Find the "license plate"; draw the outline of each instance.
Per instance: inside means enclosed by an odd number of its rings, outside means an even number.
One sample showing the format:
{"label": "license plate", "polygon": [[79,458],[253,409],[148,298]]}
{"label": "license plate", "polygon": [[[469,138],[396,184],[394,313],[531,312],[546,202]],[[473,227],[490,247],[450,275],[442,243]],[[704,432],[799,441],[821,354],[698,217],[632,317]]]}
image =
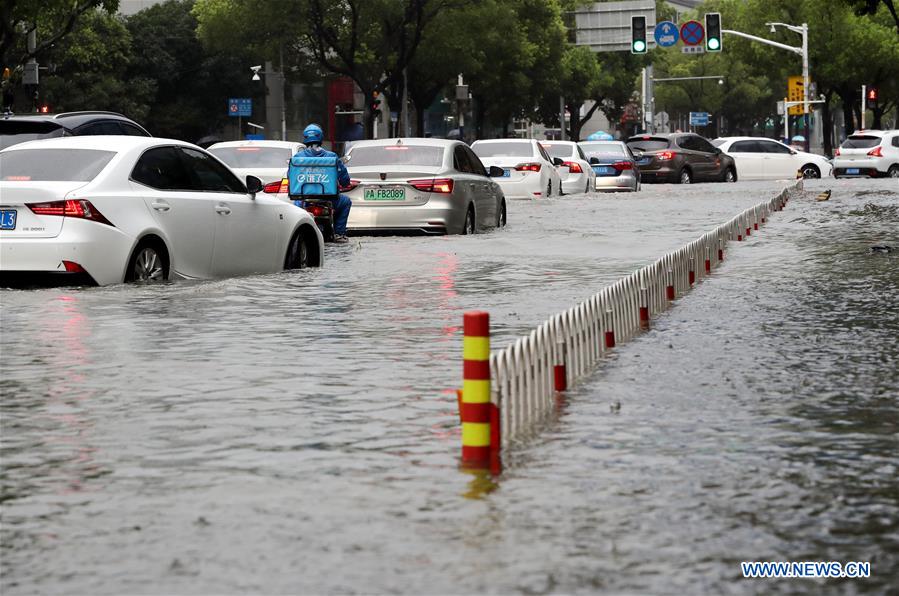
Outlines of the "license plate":
{"label": "license plate", "polygon": [[400,201],[405,200],[405,188],[380,187],[375,188],[365,188],[363,196],[364,200],[369,201]]}
{"label": "license plate", "polygon": [[604,176],[607,175],[612,175],[616,173],[615,169],[611,167],[607,166],[599,166],[594,168],[596,174]]}
{"label": "license plate", "polygon": [[859,168],[848,168],[846,171],[847,174],[859,174],[860,171]]}
{"label": "license plate", "polygon": [[17,212],[16,210],[0,210],[0,229],[5,230],[13,230],[16,228]]}
{"label": "license plate", "polygon": [[505,169],[504,167],[503,172],[503,177],[510,177],[510,169]]}
{"label": "license plate", "polygon": [[644,158],[637,161],[638,166],[639,165],[646,165],[650,163],[651,162],[651,158]]}

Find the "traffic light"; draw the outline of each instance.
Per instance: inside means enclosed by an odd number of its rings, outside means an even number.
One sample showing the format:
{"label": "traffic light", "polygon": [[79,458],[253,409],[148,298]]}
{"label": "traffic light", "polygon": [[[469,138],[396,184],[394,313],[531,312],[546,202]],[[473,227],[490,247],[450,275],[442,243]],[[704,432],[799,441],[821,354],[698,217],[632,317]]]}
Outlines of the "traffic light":
{"label": "traffic light", "polygon": [[50,108],[48,104],[43,104],[38,108],[39,113],[44,114],[50,113]]}
{"label": "traffic light", "polygon": [[866,91],[866,102],[868,105],[875,106],[878,100],[878,91],[876,87],[868,87]]}
{"label": "traffic light", "polygon": [[647,51],[647,41],[646,16],[632,16],[632,31],[631,54],[645,54]]}
{"label": "traffic light", "polygon": [[707,52],[720,52],[723,46],[722,39],[721,18],[719,13],[707,13],[705,16],[705,48]]}
{"label": "traffic light", "polygon": [[371,110],[373,114],[377,114],[380,112],[380,108],[382,99],[381,99],[379,91],[376,90],[372,92]]}

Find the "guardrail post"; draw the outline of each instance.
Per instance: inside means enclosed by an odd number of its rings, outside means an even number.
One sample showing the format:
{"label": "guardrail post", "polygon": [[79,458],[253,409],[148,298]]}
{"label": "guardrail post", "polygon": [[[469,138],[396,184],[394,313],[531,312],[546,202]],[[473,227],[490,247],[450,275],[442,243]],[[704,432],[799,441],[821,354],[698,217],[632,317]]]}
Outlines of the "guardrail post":
{"label": "guardrail post", "polygon": [[615,338],[613,321],[612,319],[613,315],[613,311],[611,308],[606,310],[607,318],[607,328],[604,334],[606,349],[615,348]]}
{"label": "guardrail post", "polygon": [[490,462],[491,428],[491,381],[489,361],[490,353],[489,328],[489,313],[480,310],[464,313],[463,364],[463,387],[461,399],[462,443],[462,464],[466,467],[488,467]]}
{"label": "guardrail post", "polygon": [[718,245],[718,259],[719,263],[724,261],[724,257],[723,244],[723,240],[719,238]]}
{"label": "guardrail post", "polygon": [[691,287],[695,284],[695,257],[691,255],[689,259],[689,263],[688,282]]}
{"label": "guardrail post", "polygon": [[567,390],[567,372],[566,368],[567,354],[567,346],[563,339],[556,342],[559,361],[554,366],[554,387],[556,392],[562,392]]}
{"label": "guardrail post", "polygon": [[676,297],[675,288],[673,280],[673,271],[669,268],[667,272],[667,277],[666,296],[668,301],[674,301]]}
{"label": "guardrail post", "polygon": [[640,301],[639,316],[641,329],[648,330],[650,326],[650,317],[647,290],[645,287],[640,287]]}
{"label": "guardrail post", "polygon": [[706,247],[705,272],[708,276],[711,272],[711,248],[707,246]]}

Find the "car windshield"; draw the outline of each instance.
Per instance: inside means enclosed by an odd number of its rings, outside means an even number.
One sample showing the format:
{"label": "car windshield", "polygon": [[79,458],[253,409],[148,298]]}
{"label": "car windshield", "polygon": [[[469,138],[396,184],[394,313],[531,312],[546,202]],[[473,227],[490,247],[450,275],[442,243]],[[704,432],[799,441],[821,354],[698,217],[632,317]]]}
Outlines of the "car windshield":
{"label": "car windshield", "polygon": [[10,146],[27,141],[63,136],[65,131],[61,126],[53,122],[36,120],[6,120],[0,119],[0,150]]}
{"label": "car windshield", "polygon": [[228,147],[210,148],[208,151],[232,168],[286,168],[293,153],[289,148],[281,147],[244,146],[246,147]]}
{"label": "car windshield", "polygon": [[571,158],[573,154],[573,149],[571,145],[551,144],[542,144],[543,148],[548,152],[551,157],[566,158]]}
{"label": "car windshield", "polygon": [[628,139],[627,144],[632,150],[647,151],[652,151],[666,149],[669,147],[669,139],[662,137],[639,136]]}
{"label": "car windshield", "polygon": [[853,135],[846,139],[841,146],[841,148],[854,149],[864,149],[874,147],[880,144],[881,138],[877,136],[863,135]]}
{"label": "car windshield", "polygon": [[12,150],[0,153],[0,181],[90,181],[100,173],[116,153],[111,151],[80,149],[36,149]]}
{"label": "car windshield", "polygon": [[622,156],[626,155],[624,147],[619,143],[615,142],[603,143],[597,142],[599,143],[585,143],[580,145],[587,157],[596,157],[600,158],[606,156]]}
{"label": "car windshield", "polygon": [[379,166],[387,166],[396,165],[409,166],[440,167],[443,162],[444,147],[438,146],[415,145],[401,145],[361,146],[354,146],[347,156],[346,164],[350,167]]}
{"label": "car windshield", "polygon": [[532,145],[530,143],[518,142],[487,142],[483,143],[475,143],[472,147],[472,149],[478,157],[530,157],[534,156]]}

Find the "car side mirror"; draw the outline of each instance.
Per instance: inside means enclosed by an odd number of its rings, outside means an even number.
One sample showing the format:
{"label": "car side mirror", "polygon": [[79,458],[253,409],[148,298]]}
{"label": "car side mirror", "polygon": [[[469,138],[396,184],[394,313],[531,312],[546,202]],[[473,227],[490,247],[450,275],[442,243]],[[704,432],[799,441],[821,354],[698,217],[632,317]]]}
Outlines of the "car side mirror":
{"label": "car side mirror", "polygon": [[552,160],[553,165],[557,167],[562,166],[564,162],[563,161],[562,159],[558,157],[554,157]]}
{"label": "car side mirror", "polygon": [[719,147],[715,147],[714,152],[716,155],[720,155],[722,152],[722,151]]}
{"label": "car side mirror", "polygon": [[255,194],[263,190],[263,185],[261,180],[257,177],[250,175],[246,176],[246,184],[247,190],[251,197],[255,199]]}
{"label": "car side mirror", "polygon": [[488,170],[488,177],[504,177],[504,169],[500,167],[496,166],[490,166]]}
{"label": "car side mirror", "polygon": [[594,156],[589,158],[589,164],[592,165],[598,165],[600,162],[598,158]]}
{"label": "car side mirror", "polygon": [[797,155],[799,152],[796,150],[791,149],[790,151],[791,155]]}

